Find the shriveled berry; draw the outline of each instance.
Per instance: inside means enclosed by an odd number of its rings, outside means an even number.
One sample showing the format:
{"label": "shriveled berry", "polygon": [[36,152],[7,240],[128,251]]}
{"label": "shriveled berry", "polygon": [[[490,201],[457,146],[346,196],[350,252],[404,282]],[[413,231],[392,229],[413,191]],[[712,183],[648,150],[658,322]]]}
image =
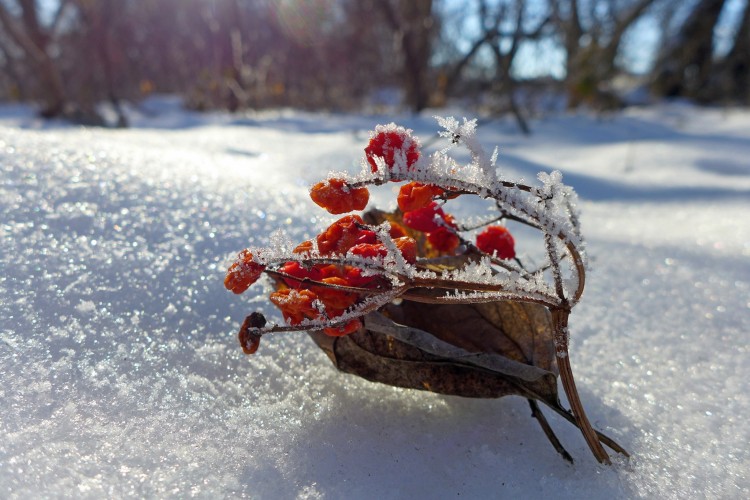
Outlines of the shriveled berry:
{"label": "shriveled berry", "polygon": [[397,199],[398,206],[402,212],[408,212],[426,207],[432,201],[434,197],[443,194],[444,190],[437,186],[429,184],[424,184],[417,182],[409,182],[401,187]]}
{"label": "shriveled berry", "polygon": [[389,234],[391,238],[396,239],[402,237],[409,235],[408,234],[405,228],[401,225],[395,222],[389,222],[390,227]]}
{"label": "shriveled berry", "polygon": [[435,249],[443,253],[453,253],[460,244],[460,240],[453,230],[446,227],[438,227],[437,229],[429,233],[427,238],[430,245]]}
{"label": "shriveled berry", "polygon": [[369,190],[365,187],[353,187],[347,184],[343,179],[334,178],[315,184],[311,189],[310,194],[311,198],[316,204],[325,209],[332,214],[340,214],[350,212],[354,210],[363,210],[366,206],[369,200]]}
{"label": "shriveled berry", "polygon": [[[330,319],[341,315],[347,309],[355,303],[359,298],[358,294],[321,286],[313,286],[312,288],[315,292],[318,299],[324,304],[326,314]],[[348,280],[343,277],[337,276],[321,279],[322,282],[330,285],[345,286],[351,286]]]}
{"label": "shriveled berry", "polygon": [[311,252],[313,249],[313,243],[310,239],[301,243],[294,248],[293,253],[298,254],[302,254]]}
{"label": "shriveled berry", "polygon": [[438,203],[433,201],[423,208],[407,212],[403,215],[403,223],[407,226],[418,231],[427,232],[431,232],[446,225],[453,226],[452,217],[446,214]]}
{"label": "shriveled berry", "polygon": [[384,257],[387,255],[387,251],[385,247],[382,243],[361,243],[352,247],[349,252],[355,255],[367,258]]}
{"label": "shriveled berry", "polygon": [[393,170],[396,165],[397,158],[401,158],[406,163],[401,167],[409,168],[416,163],[420,156],[418,140],[411,135],[411,131],[391,124],[385,126],[381,125],[376,128],[365,150],[367,160],[373,172],[377,172],[377,166],[375,158],[379,157],[383,159],[390,170]]}
{"label": "shriveled berry", "polygon": [[257,329],[260,329],[264,327],[266,323],[265,317],[260,312],[254,312],[246,317],[241,327],[238,335],[239,341],[244,353],[248,355],[253,354],[256,352],[260,344],[261,336]]}
{"label": "shriveled berry", "polygon": [[302,285],[302,280],[308,279],[313,280],[318,280],[322,277],[320,271],[317,267],[305,268],[297,261],[291,261],[286,263],[278,270],[297,279],[284,279],[285,284],[292,288],[298,288]]}
{"label": "shriveled berry", "polygon": [[362,325],[360,319],[353,319],[343,325],[332,327],[324,328],[323,332],[327,335],[336,337],[348,335],[357,331]]}
{"label": "shriveled berry", "polygon": [[226,288],[236,294],[240,294],[249,288],[261,275],[265,268],[265,266],[254,261],[252,253],[247,248],[239,253],[237,259],[230,266],[225,277],[224,284]]}
{"label": "shriveled berry", "polygon": [[502,259],[513,259],[515,256],[514,243],[514,239],[506,227],[498,225],[493,225],[485,228],[482,232],[477,235],[476,242],[476,246],[482,251],[491,255],[493,254]]}
{"label": "shriveled berry", "polygon": [[355,244],[367,243],[371,244],[373,243],[377,243],[378,240],[375,232],[371,230],[362,230],[356,240]]}
{"label": "shriveled berry", "polygon": [[417,247],[416,242],[412,237],[404,237],[396,238],[394,241],[396,245],[403,257],[406,262],[412,264],[416,263],[417,255]]}
{"label": "shriveled berry", "polygon": [[313,291],[304,289],[297,290],[293,289],[285,289],[271,293],[269,300],[281,310],[283,316],[292,326],[300,323],[305,319],[313,319],[319,316],[320,312],[315,308],[313,303],[317,300],[317,296]]}
{"label": "shriveled berry", "polygon": [[332,224],[322,233],[317,236],[317,242],[320,253],[324,255],[346,253],[356,242],[364,230],[361,228],[364,223],[361,217],[357,215],[348,215],[338,220]]}

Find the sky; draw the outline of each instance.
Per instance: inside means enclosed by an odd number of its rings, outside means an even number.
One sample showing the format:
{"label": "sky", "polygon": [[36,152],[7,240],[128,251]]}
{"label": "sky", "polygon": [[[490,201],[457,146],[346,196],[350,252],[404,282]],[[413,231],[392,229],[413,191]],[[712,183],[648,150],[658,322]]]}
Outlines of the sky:
{"label": "sky", "polygon": [[[646,15],[632,26],[625,38],[620,56],[622,63],[628,70],[638,74],[643,74],[649,71],[652,66],[660,44],[659,26],[657,18],[653,15]],[[528,78],[551,75],[557,78],[564,77],[565,54],[563,50],[551,40],[545,40],[538,43],[528,43],[523,46],[517,57],[515,71],[518,76]],[[716,54],[723,54],[729,49],[746,0],[727,0],[715,33]],[[469,0],[444,0],[444,9],[455,14],[454,19],[459,20],[464,12],[470,13],[469,17],[460,22],[460,27],[451,30],[464,40],[460,45],[466,51],[479,30],[476,14],[476,2]],[[546,2],[532,1],[525,3],[530,10],[543,8]],[[683,2],[683,10],[693,2]]]}

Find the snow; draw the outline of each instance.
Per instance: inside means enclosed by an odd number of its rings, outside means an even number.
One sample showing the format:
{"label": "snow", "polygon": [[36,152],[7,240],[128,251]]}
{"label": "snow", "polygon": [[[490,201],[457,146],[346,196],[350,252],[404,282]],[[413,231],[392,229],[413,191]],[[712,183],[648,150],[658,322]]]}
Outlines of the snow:
{"label": "snow", "polygon": [[[606,117],[563,115],[535,122],[531,139],[518,134],[510,121],[480,122],[476,136],[486,150],[500,146],[498,165],[505,177],[535,179],[538,172],[559,169],[580,196],[581,223],[590,263],[585,292],[571,317],[571,360],[583,402],[595,427],[611,435],[634,455],[609,467],[596,464],[578,431],[549,411],[544,412],[577,463],[569,466],[552,449],[522,399],[474,400],[392,388],[338,373],[304,333],[267,336],[256,354],[247,358],[237,344],[236,330],[246,314],[256,309],[272,314],[258,284],[239,298],[222,288],[223,273],[240,248],[270,245],[273,232],[282,228],[294,243],[311,237],[333,220],[307,198],[308,187],[334,169],[357,173],[368,133],[376,124],[394,121],[413,130],[425,144],[438,129],[433,118],[309,114],[295,111],[238,116],[188,114],[161,103],[151,116],[136,116],[133,129],[114,131],[41,123],[21,107],[0,107],[0,461],[0,497],[80,497],[422,498],[582,498],[750,498],[750,346],[750,112],[733,109],[698,109],[682,103],[634,110]],[[370,203],[386,209],[396,196],[385,185]],[[468,202],[457,208],[459,216],[476,215],[479,205]]]}

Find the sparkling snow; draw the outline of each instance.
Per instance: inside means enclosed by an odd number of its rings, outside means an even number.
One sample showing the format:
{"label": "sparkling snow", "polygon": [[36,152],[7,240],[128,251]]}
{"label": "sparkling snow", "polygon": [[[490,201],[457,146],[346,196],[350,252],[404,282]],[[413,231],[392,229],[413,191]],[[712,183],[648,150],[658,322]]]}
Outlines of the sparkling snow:
{"label": "sparkling snow", "polygon": [[[498,165],[506,177],[534,180],[538,172],[558,169],[579,194],[582,224],[591,267],[583,297],[571,316],[571,359],[583,401],[594,426],[611,435],[634,454],[632,459],[609,468],[595,463],[578,431],[547,410],[546,415],[577,463],[571,467],[554,452],[522,399],[472,400],[393,388],[337,373],[323,353],[303,333],[268,336],[255,356],[245,357],[234,335],[245,314],[257,309],[272,312],[257,286],[239,298],[222,288],[225,267],[244,246],[269,245],[272,233],[281,228],[295,243],[314,235],[332,219],[307,198],[307,187],[333,169],[357,173],[369,128],[392,121],[413,129],[425,144],[438,129],[434,119],[277,113],[243,117],[170,112],[136,120],[134,129],[117,131],[42,124],[21,107],[0,107],[0,489],[0,497],[101,497],[404,498],[627,498],[750,498],[750,112],[671,105],[631,111],[610,117],[562,116],[536,122],[532,138],[521,137],[510,122],[479,123],[477,138],[487,151],[499,145]],[[395,197],[388,186],[372,198],[383,209]],[[475,215],[476,204],[466,203],[455,209],[462,216]]]}

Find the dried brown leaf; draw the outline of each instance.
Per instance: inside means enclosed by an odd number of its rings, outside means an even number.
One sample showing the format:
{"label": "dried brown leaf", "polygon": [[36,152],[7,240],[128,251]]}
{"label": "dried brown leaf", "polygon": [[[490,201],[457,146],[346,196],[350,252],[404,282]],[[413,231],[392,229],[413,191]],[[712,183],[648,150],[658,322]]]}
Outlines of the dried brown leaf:
{"label": "dried brown leaf", "polygon": [[549,313],[539,305],[508,302],[464,305],[434,305],[405,301],[398,305],[390,305],[382,313],[372,313],[365,318],[365,328],[347,337],[332,338],[318,332],[310,333],[340,370],[389,385],[433,391],[439,393],[469,397],[496,398],[508,395],[517,395],[539,400],[547,404],[558,405],[555,357],[549,326]]}

